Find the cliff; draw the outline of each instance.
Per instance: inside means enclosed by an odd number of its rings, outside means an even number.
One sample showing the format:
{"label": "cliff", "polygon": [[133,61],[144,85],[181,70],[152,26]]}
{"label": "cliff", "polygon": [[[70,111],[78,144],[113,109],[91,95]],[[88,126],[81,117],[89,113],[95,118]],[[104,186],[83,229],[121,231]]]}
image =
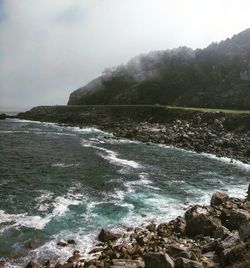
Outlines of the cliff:
{"label": "cliff", "polygon": [[230,38],[219,43],[213,43],[206,48],[193,50],[186,47],[182,47],[172,50],[150,52],[149,54],[137,56],[129,61],[126,65],[122,65],[112,69],[105,70],[102,76],[95,79],[85,86],[74,91],[70,96],[68,105],[111,104],[159,104],[177,106],[204,107],[215,108],[242,109],[250,109],[250,28]]}

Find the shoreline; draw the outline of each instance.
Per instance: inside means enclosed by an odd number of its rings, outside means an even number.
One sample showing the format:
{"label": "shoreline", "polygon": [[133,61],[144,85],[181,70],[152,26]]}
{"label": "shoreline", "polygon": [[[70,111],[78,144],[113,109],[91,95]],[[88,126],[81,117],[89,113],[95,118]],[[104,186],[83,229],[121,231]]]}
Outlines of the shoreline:
{"label": "shoreline", "polygon": [[[89,257],[88,260],[84,258],[79,250],[74,250],[73,255],[64,263],[53,264],[48,260],[40,265],[32,261],[27,264],[26,268],[38,268],[42,267],[51,268],[72,268],[77,267],[100,268],[104,268],[108,267],[117,268],[125,267],[130,268],[182,268],[191,267],[195,268],[210,267],[249,267],[250,263],[250,185],[249,185],[247,198],[238,198],[230,197],[226,194],[221,192],[214,192],[211,198],[210,205],[191,205],[185,212],[184,216],[179,216],[173,220],[159,224],[151,223],[144,227],[140,226],[131,228],[128,227],[125,232],[113,232],[107,229],[102,229],[98,236],[100,242],[88,253]],[[69,241],[58,241],[58,247],[66,247],[75,243],[74,239]]]}
{"label": "shoreline", "polygon": [[103,106],[87,106],[83,107],[73,106],[40,106],[34,108],[27,112],[18,114],[15,118],[46,122],[52,122],[67,126],[78,127],[93,127],[111,133],[116,137],[140,141],[147,143],[153,143],[166,145],[202,153],[214,154],[218,157],[225,157],[235,159],[245,163],[250,164],[250,114],[233,114],[218,112],[204,112],[192,110],[187,110],[173,109],[162,107],[133,107],[119,106],[115,107]]}

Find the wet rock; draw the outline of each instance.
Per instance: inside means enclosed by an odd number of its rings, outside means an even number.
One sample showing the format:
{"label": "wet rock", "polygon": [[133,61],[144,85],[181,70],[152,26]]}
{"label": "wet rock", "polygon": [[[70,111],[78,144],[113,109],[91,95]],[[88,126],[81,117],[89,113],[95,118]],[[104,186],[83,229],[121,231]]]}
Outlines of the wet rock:
{"label": "wet rock", "polygon": [[32,261],[30,261],[26,266],[26,268],[40,268],[40,266],[36,263]]}
{"label": "wet rock", "polygon": [[176,259],[175,264],[175,268],[202,268],[203,266],[202,264],[196,261],[195,261],[188,259],[180,257]]}
{"label": "wet rock", "polygon": [[68,244],[75,245],[76,243],[77,242],[73,239],[69,239],[67,242]]}
{"label": "wet rock", "polygon": [[62,240],[61,240],[57,242],[57,245],[60,246],[64,247],[68,245],[66,241]]}
{"label": "wet rock", "polygon": [[168,254],[167,254],[149,253],[144,256],[145,266],[145,268],[174,268],[174,262]]}
{"label": "wet rock", "polygon": [[212,207],[221,205],[226,202],[229,198],[230,197],[226,194],[221,192],[217,192],[213,193],[210,204]]}
{"label": "wet rock", "polygon": [[99,235],[98,234],[98,239],[102,242],[114,241],[120,238],[122,236],[119,234],[113,233],[112,231],[108,230],[102,229]]}

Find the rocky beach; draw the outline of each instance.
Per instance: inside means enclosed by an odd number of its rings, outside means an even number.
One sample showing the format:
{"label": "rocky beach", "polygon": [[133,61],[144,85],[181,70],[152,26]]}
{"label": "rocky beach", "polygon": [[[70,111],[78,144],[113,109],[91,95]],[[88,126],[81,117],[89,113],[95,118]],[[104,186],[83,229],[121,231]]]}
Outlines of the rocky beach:
{"label": "rocky beach", "polygon": [[250,163],[250,113],[210,112],[192,110],[174,109],[161,106],[76,106],[41,106],[34,108],[27,112],[18,114],[16,118],[47,122],[53,122],[65,125],[84,127],[95,127],[114,134],[117,138],[121,137],[148,143],[158,143],[194,151],[213,154],[219,157],[224,157],[239,160],[245,163]]}
{"label": "rocky beach", "polygon": [[[90,251],[88,260],[82,257],[80,250],[75,249],[72,256],[63,264],[59,263],[55,264],[47,260],[42,264],[37,264],[32,261],[27,264],[26,268],[37,268],[41,267],[52,268],[70,268],[77,267],[100,268],[108,267],[117,268],[123,267],[132,268],[170,268],[229,267],[240,267],[244,268],[249,267],[250,263],[250,184],[247,197],[238,198],[230,197],[226,194],[221,192],[215,192],[211,198],[210,205],[207,206],[195,205],[190,206],[186,211],[183,217],[180,216],[170,222],[162,223],[158,225],[153,222],[144,228],[139,225],[137,228],[123,227],[125,232],[115,233],[110,230],[106,230],[102,229],[98,237],[100,243]],[[58,241],[58,247],[77,247],[74,240],[67,241]]]}

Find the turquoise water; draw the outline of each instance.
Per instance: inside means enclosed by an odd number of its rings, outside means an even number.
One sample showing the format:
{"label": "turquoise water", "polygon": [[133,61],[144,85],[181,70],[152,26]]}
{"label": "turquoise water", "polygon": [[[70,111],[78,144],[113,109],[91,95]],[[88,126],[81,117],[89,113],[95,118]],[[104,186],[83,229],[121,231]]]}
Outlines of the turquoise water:
{"label": "turquoise water", "polygon": [[[19,267],[32,258],[38,261],[64,259],[71,255],[73,247],[60,248],[55,243],[61,239],[75,239],[77,243],[76,247],[86,254],[97,241],[96,237],[101,227],[107,227],[118,229],[124,226],[135,226],[153,221],[160,222],[171,219],[183,213],[186,204],[195,202],[208,203],[211,193],[216,190],[223,190],[234,196],[244,197],[247,187],[250,182],[250,167],[239,162],[230,163],[230,159],[219,159],[213,156],[191,152],[159,145],[148,145],[123,139],[117,140],[110,134],[94,129],[83,129],[58,126],[54,124],[15,120],[0,121],[0,259],[10,260],[11,266]],[[33,245],[31,250],[28,245]]]}

